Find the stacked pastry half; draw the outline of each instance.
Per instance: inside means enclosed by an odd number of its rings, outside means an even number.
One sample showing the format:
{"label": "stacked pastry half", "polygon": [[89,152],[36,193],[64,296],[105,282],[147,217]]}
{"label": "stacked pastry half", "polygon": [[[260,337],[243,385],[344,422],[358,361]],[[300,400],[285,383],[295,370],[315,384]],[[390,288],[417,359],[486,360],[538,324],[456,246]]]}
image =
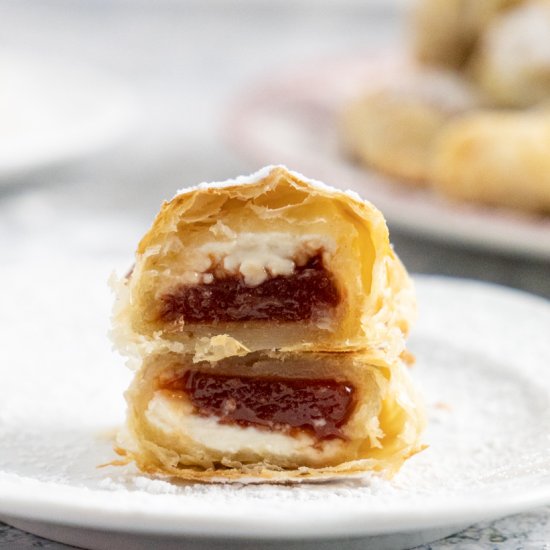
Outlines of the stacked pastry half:
{"label": "stacked pastry half", "polygon": [[354,194],[341,192],[280,167],[268,167],[251,176],[183,190],[163,206],[152,227],[139,244],[133,271],[117,285],[113,333],[119,349],[128,356],[136,374],[126,396],[128,405],[127,424],[119,436],[118,449],[145,471],[201,481],[318,479],[374,470],[393,474],[406,459],[421,448],[419,438],[424,420],[405,365],[405,341],[416,306],[411,280],[390,246],[387,227],[380,211]]}

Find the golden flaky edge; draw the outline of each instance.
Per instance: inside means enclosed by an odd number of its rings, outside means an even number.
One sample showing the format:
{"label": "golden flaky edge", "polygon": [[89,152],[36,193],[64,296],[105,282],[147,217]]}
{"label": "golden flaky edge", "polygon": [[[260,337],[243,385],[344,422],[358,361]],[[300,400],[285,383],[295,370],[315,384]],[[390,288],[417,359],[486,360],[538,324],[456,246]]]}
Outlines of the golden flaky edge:
{"label": "golden flaky edge", "polygon": [[316,196],[326,197],[344,204],[353,214],[354,220],[371,240],[374,251],[371,290],[361,307],[360,321],[362,328],[361,335],[353,341],[342,342],[339,348],[332,345],[315,347],[306,343],[279,348],[285,351],[344,351],[369,349],[374,357],[378,356],[393,360],[403,352],[410,325],[416,316],[416,305],[413,284],[401,262],[394,252],[389,241],[388,229],[383,216],[372,204],[350,191],[341,191],[288,170],[283,166],[268,166],[254,174],[218,183],[204,184],[180,191],[172,200],[163,204],[161,210],[150,229],[139,243],[133,275],[130,280],[123,278],[112,281],[117,297],[113,312],[113,326],[112,337],[118,350],[129,358],[128,365],[135,369],[140,368],[142,358],[154,353],[170,351],[177,353],[195,353],[198,360],[206,359],[213,361],[229,356],[246,354],[249,350],[237,339],[224,335],[220,335],[200,340],[198,347],[196,341],[185,342],[164,338],[161,330],[151,336],[134,332],[131,327],[132,303],[132,293],[135,285],[139,284],[140,274],[149,256],[155,252],[166,237],[177,230],[179,220],[199,221],[212,214],[211,204],[216,202],[216,196],[221,194],[246,200],[259,196],[285,182],[294,188]]}
{"label": "golden flaky edge", "polygon": [[[282,166],[268,166],[254,174],[218,183],[204,184],[180,191],[171,201],[164,203],[158,216],[138,246],[134,275],[139,274],[147,257],[164,237],[175,229],[179,219],[186,217],[191,207],[195,204],[195,219],[201,220],[201,208],[197,209],[195,202],[223,193],[242,198],[258,196],[265,192],[266,186],[275,186],[279,178],[285,178],[297,188],[345,203],[359,220],[374,246],[371,291],[362,311],[363,340],[356,342],[345,342],[341,349],[325,349],[297,346],[280,351],[361,351],[371,365],[391,366],[392,380],[392,397],[405,413],[407,421],[398,428],[401,445],[387,456],[349,461],[336,466],[313,468],[282,469],[266,463],[250,465],[230,463],[227,468],[204,469],[180,468],[150,460],[140,447],[131,413],[125,430],[119,434],[117,452],[122,458],[112,464],[124,464],[134,461],[142,472],[193,482],[286,483],[328,481],[374,472],[390,477],[396,473],[406,459],[424,449],[419,439],[425,423],[423,409],[412,385],[403,362],[412,363],[412,358],[405,348],[405,339],[416,316],[416,304],[413,284],[404,267],[390,245],[388,230],[382,214],[369,201],[364,201],[355,193],[338,190],[307,178]],[[231,356],[246,355],[249,351],[238,341],[226,335],[216,335],[192,350],[186,344],[164,338],[160,332],[151,337],[132,331],[130,321],[132,302],[131,286],[133,278],[123,277],[110,281],[117,295],[113,313],[113,329],[111,335],[117,348],[128,358],[128,366],[138,371],[143,367],[144,359],[153,354],[171,352],[179,354],[195,353],[195,361],[215,361]]]}
{"label": "golden flaky edge", "polygon": [[147,404],[131,401],[135,396],[130,388],[127,397],[130,405],[127,425],[125,431],[119,434],[117,452],[122,458],[122,463],[134,462],[142,472],[188,482],[227,483],[235,482],[242,483],[286,483],[331,481],[373,473],[388,478],[393,477],[407,459],[425,448],[420,439],[426,423],[424,407],[411,381],[408,369],[401,360],[389,367],[380,362],[378,366],[370,365],[389,376],[388,383],[381,386],[383,406],[383,425],[391,448],[384,448],[384,438],[381,439],[382,446],[371,451],[375,456],[349,461],[333,466],[319,468],[301,467],[294,469],[284,469],[265,462],[253,464],[243,464],[233,461],[221,467],[206,469],[177,466],[177,458],[170,449],[164,449],[142,437],[146,432],[140,412],[136,408]]}

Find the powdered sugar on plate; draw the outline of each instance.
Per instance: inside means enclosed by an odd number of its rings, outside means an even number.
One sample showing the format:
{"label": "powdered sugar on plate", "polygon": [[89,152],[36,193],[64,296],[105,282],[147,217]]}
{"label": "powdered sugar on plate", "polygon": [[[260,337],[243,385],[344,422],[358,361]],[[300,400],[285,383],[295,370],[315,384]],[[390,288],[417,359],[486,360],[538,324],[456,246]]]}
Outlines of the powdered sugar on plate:
{"label": "powdered sugar on plate", "polygon": [[550,305],[542,299],[485,284],[440,278],[417,278],[420,316],[410,346],[418,358],[412,375],[425,397],[429,413],[426,450],[410,459],[392,481],[371,475],[339,482],[295,485],[190,485],[142,475],[131,466],[97,468],[116,458],[112,450],[112,435],[124,417],[123,391],[131,378],[107,339],[111,298],[107,285],[110,267],[99,262],[69,263],[43,267],[21,264],[2,270],[0,281],[5,291],[0,316],[4,360],[0,365],[0,514],[103,528],[151,530],[182,534],[277,537],[283,525],[288,536],[319,536],[356,535],[466,523],[550,502],[550,338]]}

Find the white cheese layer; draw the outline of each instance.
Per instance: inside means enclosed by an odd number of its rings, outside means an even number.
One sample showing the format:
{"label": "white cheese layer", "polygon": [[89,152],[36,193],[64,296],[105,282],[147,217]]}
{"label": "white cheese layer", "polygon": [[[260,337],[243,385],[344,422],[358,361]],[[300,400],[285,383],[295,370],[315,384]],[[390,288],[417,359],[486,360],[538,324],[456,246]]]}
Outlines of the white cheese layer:
{"label": "white cheese layer", "polygon": [[181,277],[181,281],[195,284],[200,283],[209,284],[215,278],[209,270],[215,268],[216,273],[221,272],[230,275],[242,275],[246,284],[250,286],[257,286],[271,277],[292,275],[296,266],[302,266],[312,257],[321,251],[326,254],[332,254],[336,247],[334,241],[327,236],[313,234],[295,235],[279,232],[251,233],[235,233],[229,230],[224,233],[225,239],[206,243],[193,251],[193,265]]}
{"label": "white cheese layer", "polygon": [[283,433],[235,425],[220,424],[215,417],[204,417],[193,414],[193,407],[183,398],[173,397],[166,392],[158,391],[150,401],[146,413],[146,418],[151,425],[165,433],[167,436],[192,439],[194,443],[220,453],[221,456],[230,457],[241,452],[254,453],[261,456],[275,456],[296,459],[310,459],[314,460],[329,459],[340,450],[342,442],[338,440],[327,441],[318,448],[314,448],[315,440],[307,434],[301,434],[295,437]]}

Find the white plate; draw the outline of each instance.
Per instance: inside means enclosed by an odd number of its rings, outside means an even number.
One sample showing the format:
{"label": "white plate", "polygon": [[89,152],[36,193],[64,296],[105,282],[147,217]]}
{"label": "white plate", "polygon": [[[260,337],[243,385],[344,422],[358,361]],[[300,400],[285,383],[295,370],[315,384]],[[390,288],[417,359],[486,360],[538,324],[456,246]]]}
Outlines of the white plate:
{"label": "white plate", "polygon": [[0,185],[11,183],[13,177],[50,166],[67,162],[107,147],[129,130],[137,116],[136,99],[125,87],[109,78],[78,66],[65,65],[54,59],[3,51],[0,56]]}
{"label": "white plate", "polygon": [[[0,367],[0,518],[27,530],[84,547],[176,547],[183,540],[192,545],[226,545],[236,539],[272,541],[285,539],[284,548],[306,541],[346,539],[347,548],[365,547],[365,536],[372,548],[403,548],[449,534],[475,522],[550,503],[550,338],[550,305],[547,301],[519,292],[480,283],[441,278],[417,278],[421,314],[410,345],[418,359],[413,374],[426,399],[430,420],[425,439],[430,448],[409,460],[392,482],[373,477],[343,482],[294,486],[216,486],[173,484],[138,474],[130,467],[96,467],[114,458],[109,435],[124,417],[122,393],[130,378],[121,358],[111,351],[106,335],[111,298],[106,285],[110,266],[97,262],[76,262],[50,267],[22,265],[2,269],[0,286],[5,290],[0,313],[3,358]],[[320,541],[311,547],[323,548]]]}
{"label": "white plate", "polygon": [[352,98],[369,89],[374,89],[395,78],[397,74],[411,70],[411,63],[397,53],[370,52],[358,58],[326,59],[315,62],[256,86],[231,108],[226,131],[228,142],[257,164],[283,164],[334,186],[354,189],[378,206],[392,226],[434,238],[530,257],[550,259],[550,216],[540,216],[503,209],[447,202],[429,190],[412,188],[389,177],[363,168],[350,161],[342,150],[338,134],[338,111]]}

